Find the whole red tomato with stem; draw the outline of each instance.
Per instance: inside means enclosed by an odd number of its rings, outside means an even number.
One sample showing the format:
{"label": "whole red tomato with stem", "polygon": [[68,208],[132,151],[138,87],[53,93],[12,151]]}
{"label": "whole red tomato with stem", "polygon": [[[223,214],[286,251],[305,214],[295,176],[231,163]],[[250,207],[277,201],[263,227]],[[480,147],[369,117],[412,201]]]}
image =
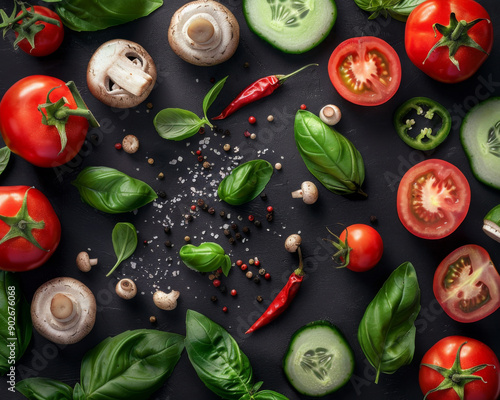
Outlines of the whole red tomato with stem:
{"label": "whole red tomato with stem", "polygon": [[61,165],[71,160],[80,150],[85,140],[89,125],[98,126],[97,122],[86,106],[73,82],[66,84],[59,79],[53,77],[41,75],[34,75],[23,78],[8,89],[0,102],[0,131],[5,143],[13,153],[17,154],[33,164],[42,167],[53,167]]}
{"label": "whole red tomato with stem", "polygon": [[493,29],[489,14],[480,4],[473,0],[427,0],[415,8],[410,14],[406,23],[405,34],[405,47],[409,58],[417,67],[432,78],[445,83],[453,83],[462,81],[473,75],[485,61],[492,48],[493,42]]}
{"label": "whole red tomato with stem", "polygon": [[357,272],[361,272],[369,270],[375,266],[380,260],[383,254],[383,242],[381,236],[373,227],[363,224],[353,224],[344,229],[338,237],[329,230],[329,231],[337,240],[324,239],[333,245],[338,251],[331,257],[340,264],[339,267],[346,267],[351,270]]}
{"label": "whole red tomato with stem", "polygon": [[55,251],[60,241],[61,233],[61,225],[55,212],[46,196],[37,189],[26,186],[1,186],[0,191],[0,269],[10,271],[26,271],[34,269],[45,263]]}
{"label": "whole red tomato with stem", "polygon": [[442,339],[432,346],[426,353],[421,361],[419,373],[419,383],[426,400],[496,400],[500,394],[500,364],[497,357],[490,347],[478,340],[462,336],[450,336]]}

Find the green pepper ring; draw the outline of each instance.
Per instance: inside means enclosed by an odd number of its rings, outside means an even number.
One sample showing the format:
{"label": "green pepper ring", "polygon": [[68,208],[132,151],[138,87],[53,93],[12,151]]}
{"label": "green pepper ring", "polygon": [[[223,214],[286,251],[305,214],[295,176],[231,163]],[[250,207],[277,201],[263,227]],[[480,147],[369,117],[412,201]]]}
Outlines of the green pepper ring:
{"label": "green pepper ring", "polygon": [[[415,97],[406,101],[396,109],[393,122],[396,130],[399,136],[406,144],[415,149],[420,150],[431,150],[435,148],[445,140],[451,129],[451,116],[447,109],[435,101],[426,97]],[[434,134],[430,128],[422,129],[420,133],[414,137],[408,134],[408,133],[415,121],[407,119],[407,115],[413,110],[416,110],[418,115],[431,120],[436,113],[441,119],[442,123],[439,131]]]}

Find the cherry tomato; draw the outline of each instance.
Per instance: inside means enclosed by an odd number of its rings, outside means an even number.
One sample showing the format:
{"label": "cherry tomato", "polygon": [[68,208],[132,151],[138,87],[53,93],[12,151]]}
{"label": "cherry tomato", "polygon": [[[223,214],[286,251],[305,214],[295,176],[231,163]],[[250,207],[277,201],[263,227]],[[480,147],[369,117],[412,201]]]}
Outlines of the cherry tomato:
{"label": "cherry tomato", "polygon": [[455,166],[445,161],[437,159],[428,159],[414,166],[407,171],[400,182],[397,195],[397,209],[400,220],[407,230],[416,236],[427,239],[439,239],[447,236],[457,229],[467,214],[471,197],[469,184],[462,172]]}
{"label": "cherry tomato", "polygon": [[[462,81],[473,75],[486,59],[493,46],[493,29],[490,17],[485,9],[474,0],[427,0],[415,8],[411,13],[406,23],[405,34],[405,47],[409,58],[417,67],[432,78],[442,82],[453,83]],[[456,53],[452,56],[450,48],[457,47]],[[462,27],[462,21],[465,21],[466,25]],[[457,34],[461,29],[461,35]]]}
{"label": "cherry tomato", "polygon": [[65,163],[72,159],[80,150],[85,140],[89,125],[88,121],[84,117],[72,115],[68,118],[65,128],[67,142],[62,150],[63,142],[56,126],[42,124],[42,114],[38,109],[39,105],[47,103],[47,94],[52,89],[58,87],[50,93],[50,101],[55,102],[63,97],[68,101],[67,108],[76,109],[77,105],[71,92],[64,82],[56,78],[42,75],[33,75],[22,79],[9,88],[0,102],[0,130],[4,141],[10,150],[35,165],[43,167],[54,167]]}
{"label": "cherry tomato", "polygon": [[[460,391],[460,386],[463,386],[463,400],[496,400],[500,394],[500,365],[497,357],[490,347],[478,340],[462,336],[450,336],[442,339],[432,346],[426,353],[421,362],[419,374],[419,382],[422,392],[427,395],[425,400],[461,400],[456,390]],[[429,393],[445,381],[448,387]],[[450,371],[457,360],[459,364],[458,369]],[[465,371],[476,366],[478,371]],[[440,373],[435,369],[445,368]],[[481,378],[471,378],[467,376],[476,376]],[[455,382],[450,378],[455,377]],[[460,378],[461,383],[457,382]]]}
{"label": "cherry tomato", "polygon": [[388,101],[396,92],[399,87],[401,79],[401,66],[399,57],[393,48],[386,42],[376,37],[365,36],[352,38],[341,43],[333,52],[329,60],[328,71],[331,80],[338,93],[347,100],[355,104],[367,106],[376,106]]}
{"label": "cherry tomato", "polygon": [[[34,35],[34,46],[33,48],[26,38],[19,41],[18,46],[25,52],[33,56],[45,56],[51,54],[59,48],[64,38],[64,29],[63,24],[59,16],[51,10],[42,6],[33,6],[35,13],[45,17],[48,17],[59,21],[59,27],[58,25],[42,21],[36,21],[33,25],[42,25],[45,27]],[[26,23],[26,20],[20,20],[18,24]],[[30,5],[27,10],[31,11],[32,7]],[[23,11],[20,11],[17,16],[21,15]],[[19,35],[16,31],[16,38]]]}
{"label": "cherry tomato", "polygon": [[466,245],[457,249],[447,256],[439,265],[435,273],[433,283],[433,290],[437,300],[448,315],[455,320],[461,322],[474,322],[484,318],[497,310],[500,306],[500,277],[486,250],[478,245]]}
{"label": "cherry tomato", "polygon": [[58,218],[48,199],[39,190],[25,186],[2,186],[0,192],[0,269],[11,271],[26,271],[34,269],[45,263],[55,251],[59,243],[61,235],[61,226]]}

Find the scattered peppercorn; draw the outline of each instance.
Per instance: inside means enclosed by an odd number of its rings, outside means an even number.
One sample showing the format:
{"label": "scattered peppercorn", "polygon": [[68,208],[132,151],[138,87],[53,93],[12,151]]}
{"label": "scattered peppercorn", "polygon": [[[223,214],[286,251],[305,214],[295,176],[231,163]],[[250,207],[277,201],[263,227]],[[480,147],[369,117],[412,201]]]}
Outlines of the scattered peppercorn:
{"label": "scattered peppercorn", "polygon": [[246,271],[248,268],[247,264],[242,264],[240,267],[242,271]]}
{"label": "scattered peppercorn", "polygon": [[208,169],[212,166],[211,165],[210,162],[206,161],[203,163],[203,168]]}
{"label": "scattered peppercorn", "polygon": [[146,106],[148,109],[152,109],[153,107],[153,103],[152,102],[148,102],[146,105]]}
{"label": "scattered peppercorn", "polygon": [[304,104],[301,104],[300,109],[302,110],[306,110],[307,108],[308,107]]}
{"label": "scattered peppercorn", "polygon": [[148,245],[148,240],[144,240],[143,243],[144,245]]}
{"label": "scattered peppercorn", "polygon": [[251,136],[251,133],[247,130],[245,130],[243,134],[244,134],[245,138],[246,136],[247,138]]}
{"label": "scattered peppercorn", "polygon": [[116,150],[121,150],[122,148],[122,144],[120,143],[116,143],[114,146]]}
{"label": "scattered peppercorn", "polygon": [[92,143],[94,144],[98,144],[99,142],[99,135],[94,133],[92,134],[91,134],[90,138]]}
{"label": "scattered peppercorn", "polygon": [[166,192],[165,192],[161,190],[160,189],[157,193],[157,195],[161,198],[165,198],[167,197]]}
{"label": "scattered peppercorn", "polygon": [[270,273],[265,273],[264,277],[266,280],[270,280],[271,278],[271,277]]}
{"label": "scattered peppercorn", "polygon": [[216,278],[215,274],[210,274],[208,278],[210,278],[208,279],[212,281]]}
{"label": "scattered peppercorn", "polygon": [[275,169],[277,170],[281,170],[282,168],[282,164],[280,163],[276,163],[275,165]]}
{"label": "scattered peppercorn", "polygon": [[259,274],[259,275],[263,276],[267,273],[266,272],[264,268],[260,268],[258,272]]}
{"label": "scattered peppercorn", "polygon": [[231,223],[231,228],[233,231],[237,231],[238,229],[238,228],[237,224],[233,223],[232,225]]}
{"label": "scattered peppercorn", "polygon": [[250,136],[250,139],[255,140],[257,137],[258,136],[254,133],[253,132]]}
{"label": "scattered peppercorn", "polygon": [[223,129],[218,127],[215,127],[216,132],[222,134],[223,133]]}
{"label": "scattered peppercorn", "polygon": [[248,279],[251,279],[253,277],[253,273],[251,271],[247,271],[245,275]]}
{"label": "scattered peppercorn", "polygon": [[195,154],[199,156],[200,155],[202,154],[201,150],[196,150]]}
{"label": "scattered peppercorn", "polygon": [[173,246],[172,242],[168,240],[164,242],[165,246],[169,248]]}
{"label": "scattered peppercorn", "polygon": [[204,200],[200,198],[200,199],[197,200],[197,204],[200,208],[201,207],[205,204],[205,201]]}
{"label": "scattered peppercorn", "polygon": [[198,162],[203,162],[204,161],[204,157],[200,155],[200,156],[197,157]]}
{"label": "scattered peppercorn", "polygon": [[246,226],[245,225],[242,229],[242,232],[245,233],[249,233],[250,229]]}
{"label": "scattered peppercorn", "polygon": [[153,158],[148,158],[147,162],[148,162],[149,165],[153,165],[155,161]]}
{"label": "scattered peppercorn", "polygon": [[232,244],[236,243],[235,242],[235,239],[232,237],[229,238],[229,243]]}
{"label": "scattered peppercorn", "polygon": [[215,303],[215,301],[216,303],[218,299],[217,296],[213,295],[212,297],[211,295],[211,301]]}
{"label": "scattered peppercorn", "polygon": [[225,305],[222,309],[223,312],[226,313],[228,312],[228,307],[226,306]]}
{"label": "scattered peppercorn", "polygon": [[243,263],[244,262],[240,259],[239,258],[236,262],[237,267],[238,266],[241,266]]}
{"label": "scattered peppercorn", "polygon": [[260,198],[263,200],[267,200],[267,197],[266,193],[263,192],[260,194]]}
{"label": "scattered peppercorn", "polygon": [[151,324],[155,324],[157,322],[157,318],[154,316],[150,316],[149,320]]}
{"label": "scattered peppercorn", "polygon": [[214,279],[212,282],[213,286],[217,288],[218,287],[220,287],[221,283],[222,282],[218,279]]}
{"label": "scattered peppercorn", "polygon": [[249,68],[250,65],[249,62],[244,62],[243,67],[245,68]]}
{"label": "scattered peppercorn", "polygon": [[225,236],[231,236],[231,232],[227,229],[223,229],[225,230],[223,232]]}
{"label": "scattered peppercorn", "polygon": [[272,206],[268,206],[266,209],[268,213],[272,213],[274,210]]}
{"label": "scattered peppercorn", "polygon": [[267,120],[267,121],[272,122],[274,120],[274,116],[272,115],[268,115]]}
{"label": "scattered peppercorn", "polygon": [[255,217],[253,215],[249,215],[248,218],[249,221],[251,222],[255,220]]}
{"label": "scattered peppercorn", "polygon": [[164,179],[165,176],[163,172],[160,172],[157,176],[157,178],[161,180]]}
{"label": "scattered peppercorn", "polygon": [[235,234],[235,238],[238,240],[239,240],[243,237],[242,236],[239,232]]}
{"label": "scattered peppercorn", "polygon": [[185,236],[184,239],[184,241],[188,243],[189,241],[190,243],[191,239],[189,236]]}
{"label": "scattered peppercorn", "polygon": [[203,211],[207,211],[209,208],[207,204],[203,204],[203,206],[201,206],[201,208]]}
{"label": "scattered peppercorn", "polygon": [[230,144],[226,143],[225,145],[224,143],[223,150],[227,152],[230,151],[231,148]]}
{"label": "scattered peppercorn", "polygon": [[267,213],[266,215],[266,219],[269,223],[270,222],[273,220],[273,214],[271,213]]}
{"label": "scattered peppercorn", "polygon": [[378,218],[374,215],[370,216],[370,221],[372,224],[376,224],[378,222]]}
{"label": "scattered peppercorn", "polygon": [[205,132],[205,128],[204,127],[200,127],[199,131],[197,132],[200,134],[204,134]]}
{"label": "scattered peppercorn", "polygon": [[194,205],[191,205],[190,209],[193,211],[196,211],[197,207],[196,209],[196,205],[192,204]]}
{"label": "scattered peppercorn", "polygon": [[233,296],[236,296],[237,295],[237,291],[234,289],[232,289],[230,293],[232,297]]}
{"label": "scattered peppercorn", "polygon": [[248,261],[250,265],[254,265],[255,261],[253,258],[252,259],[248,259],[250,260]]}
{"label": "scattered peppercorn", "polygon": [[224,129],[224,135],[230,135],[231,131],[230,133],[230,130],[226,129],[225,131]]}
{"label": "scattered peppercorn", "polygon": [[260,227],[261,226],[261,222],[259,220],[255,220],[254,223],[254,224],[256,227]]}
{"label": "scattered peppercorn", "polygon": [[248,122],[251,124],[255,124],[256,122],[256,118],[254,116],[250,116],[248,119]]}
{"label": "scattered peppercorn", "polygon": [[192,215],[188,214],[186,214],[185,217],[186,221],[189,222],[193,221],[193,219],[194,219]]}
{"label": "scattered peppercorn", "polygon": [[256,267],[260,266],[260,260],[256,259],[254,262],[254,263]]}
{"label": "scattered peppercorn", "polygon": [[224,218],[226,215],[224,211],[220,211],[219,213],[220,217]]}
{"label": "scattered peppercorn", "polygon": [[215,214],[215,209],[213,207],[209,207],[211,208],[208,208],[208,213],[211,215]]}
{"label": "scattered peppercorn", "polygon": [[260,279],[257,275],[256,277],[254,277],[253,281],[255,282],[253,283],[259,284],[260,283]]}

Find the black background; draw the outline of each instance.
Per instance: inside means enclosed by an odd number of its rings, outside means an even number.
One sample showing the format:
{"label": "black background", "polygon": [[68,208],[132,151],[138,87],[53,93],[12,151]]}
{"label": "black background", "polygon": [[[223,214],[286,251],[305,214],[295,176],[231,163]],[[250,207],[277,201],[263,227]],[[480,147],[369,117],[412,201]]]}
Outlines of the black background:
{"label": "black background", "polygon": [[[93,330],[81,343],[64,347],[55,345],[35,333],[27,352],[17,365],[18,380],[31,376],[50,377],[74,385],[79,379],[79,364],[85,352],[107,337],[129,329],[154,328],[185,334],[186,309],[198,310],[230,331],[252,363],[256,381],[264,380],[263,388],[277,391],[292,399],[302,399],[287,382],[280,364],[293,331],[309,322],[324,318],[339,326],[355,352],[356,364],[353,380],[334,395],[339,399],[422,399],[418,383],[419,362],[426,350],[444,336],[460,334],[482,340],[500,355],[500,343],[497,338],[498,313],[474,324],[461,324],[448,317],[437,304],[432,291],[433,272],[441,260],[455,248],[472,242],[488,249],[494,263],[500,264],[499,245],[481,232],[483,215],[500,202],[499,192],[481,184],[473,177],[459,140],[459,124],[465,112],[481,99],[499,95],[500,76],[498,72],[500,57],[497,44],[477,74],[461,84],[447,85],[430,79],[410,62],[404,50],[404,22],[381,19],[372,20],[351,1],[337,1],[338,17],[335,27],[323,44],[303,55],[288,55],[274,49],[250,32],[243,17],[240,0],[222,0],[240,22],[241,35],[239,47],[232,59],[216,67],[198,67],[185,63],[172,52],[166,39],[170,17],[185,1],[169,0],[152,15],[127,24],[97,32],[73,32],[68,29],[62,47],[53,55],[38,59],[11,48],[12,36],[0,43],[0,93],[4,93],[15,81],[32,74],[44,74],[75,81],[88,105],[102,125],[90,131],[83,152],[60,170],[36,168],[15,155],[0,178],[0,185],[28,185],[37,187],[49,198],[61,220],[63,234],[59,249],[43,267],[21,275],[25,295],[29,300],[40,285],[53,277],[70,276],[81,280],[94,292],[98,303],[97,321]],[[338,104],[344,116],[336,128],[353,142],[363,156],[366,168],[365,190],[370,196],[365,200],[337,196],[318,184],[321,199],[311,207],[291,198],[290,193],[311,177],[299,156],[293,138],[293,117],[303,102],[315,114],[326,103]],[[421,292],[422,311],[418,317],[415,360],[392,375],[382,375],[378,385],[356,339],[357,327],[365,309],[390,273],[404,261],[412,261],[417,271]],[[459,166],[470,182],[472,199],[468,215],[457,231],[445,239],[430,241],[412,236],[399,222],[396,210],[396,193],[399,179],[411,165],[428,158],[441,158]],[[351,36],[375,35],[389,42],[401,57],[402,79],[399,91],[388,103],[375,107],[356,106],[342,99],[331,85],[326,66],[333,48]],[[154,108],[149,112],[145,103],[128,110],[111,109],[92,97],[86,86],[86,65],[97,46],[114,38],[130,39],[144,46],[158,65],[158,82],[149,99]],[[218,125],[231,133],[228,137],[208,131],[181,142],[169,142],[159,137],[152,124],[155,113],[166,107],[186,108],[202,116],[202,98],[212,85],[210,80],[230,75],[210,114],[215,116],[242,88],[262,76],[288,73],[312,61],[320,65],[292,78],[271,97],[246,107]],[[117,168],[166,192],[167,196],[132,213],[117,215],[103,214],[82,203],[72,182],[84,166],[103,165]],[[449,108],[454,120],[449,138],[431,154],[410,149],[397,136],[392,125],[392,114],[398,105],[412,96],[429,96]],[[222,245],[234,261],[257,257],[273,278],[258,285],[246,279],[237,267],[223,281],[229,290],[235,288],[239,295],[222,294],[212,286],[208,276],[186,269],[177,257],[185,235],[190,235],[194,244],[213,240]],[[366,274],[334,269],[329,258],[334,250],[321,240],[327,236],[326,226],[340,234],[341,224],[368,223],[372,214],[378,217],[377,228],[384,240],[385,250],[380,264]],[[258,199],[236,208],[216,201],[216,187],[221,178],[219,172],[232,168],[240,155],[244,162],[258,157],[282,164],[266,188],[268,201]],[[297,264],[297,258],[283,249],[284,238],[297,231],[302,235],[307,277],[290,309],[272,324],[251,335],[242,334],[265,308],[254,300],[260,294],[269,303]],[[152,399],[217,399],[197,377],[184,353],[171,377]],[[111,240],[111,229],[118,221],[131,221],[139,231],[139,244],[134,255],[120,266],[112,277],[104,277],[115,260]],[[250,213],[263,222],[261,230],[253,227],[245,243],[229,244],[223,233],[219,210],[226,210],[241,229]],[[178,308],[170,312],[158,310],[151,300],[155,289],[181,291]],[[127,302],[114,295],[114,283],[121,277],[135,278],[141,294]],[[76,268],[75,257],[82,249],[99,258],[99,265],[86,275]],[[184,225],[184,215],[200,196],[216,209],[216,215],[196,212],[194,221]],[[132,156],[113,148],[127,134],[135,134],[140,140],[140,150]],[[480,1],[489,12],[498,44],[500,11],[494,0]],[[202,139],[210,140],[203,153],[213,165],[210,171],[203,170],[193,154]],[[17,399],[23,396],[10,394],[4,379],[0,380],[0,399]],[[275,208],[275,218],[270,224],[265,218],[267,204]],[[226,153],[221,149],[225,142],[240,148],[239,153]],[[256,141],[243,137],[246,129],[257,134]],[[252,114],[259,121],[252,127],[246,120]],[[168,237],[163,231],[165,222],[173,226]],[[148,323],[151,314],[159,319],[156,327]],[[169,238],[175,245],[170,250],[162,244]],[[2,8],[11,11],[11,2],[2,0]],[[265,119],[270,113],[276,117],[273,123]],[[159,172],[164,172],[165,180],[155,179]],[[215,294],[220,300],[214,304],[209,299]],[[174,166],[170,161],[182,157]],[[146,163],[151,156],[155,165]]]}

